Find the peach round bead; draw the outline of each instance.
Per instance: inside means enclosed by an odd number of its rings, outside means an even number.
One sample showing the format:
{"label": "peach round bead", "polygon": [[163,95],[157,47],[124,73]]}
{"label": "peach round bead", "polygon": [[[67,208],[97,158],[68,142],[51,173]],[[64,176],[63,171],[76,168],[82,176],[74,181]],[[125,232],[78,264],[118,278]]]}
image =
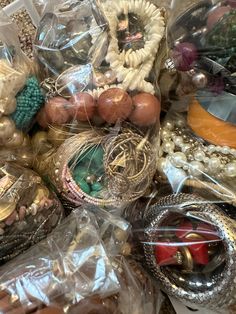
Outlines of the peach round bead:
{"label": "peach round bead", "polygon": [[89,94],[85,92],[79,92],[71,97],[70,101],[72,105],[71,112],[78,121],[89,121],[94,116],[96,108],[96,104],[94,98]]}
{"label": "peach round bead", "polygon": [[70,114],[71,107],[71,103],[62,97],[55,97],[51,99],[46,103],[44,108],[46,115],[47,120],[52,124],[61,125],[70,122],[71,118],[71,112]]}
{"label": "peach round bead", "polygon": [[133,101],[134,109],[132,113],[129,118],[132,123],[141,127],[149,126],[155,124],[159,120],[160,116],[161,107],[160,102],[156,97],[151,94],[147,93],[140,93],[133,97]]}
{"label": "peach round bead", "polygon": [[132,104],[132,100],[128,93],[125,91],[119,88],[112,88],[103,92],[100,96],[98,100],[98,110],[99,114],[107,123],[111,123],[111,124],[115,123],[119,120],[125,120],[128,118],[131,113],[133,108]]}

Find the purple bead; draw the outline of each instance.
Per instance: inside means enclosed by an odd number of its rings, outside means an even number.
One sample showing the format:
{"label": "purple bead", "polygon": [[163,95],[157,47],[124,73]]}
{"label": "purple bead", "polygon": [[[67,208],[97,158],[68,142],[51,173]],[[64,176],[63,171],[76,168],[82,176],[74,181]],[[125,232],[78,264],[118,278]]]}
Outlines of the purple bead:
{"label": "purple bead", "polygon": [[192,66],[197,59],[198,57],[198,53],[196,47],[191,43],[186,42],[184,43],[180,43],[174,48],[172,56],[175,64],[176,69],[180,71],[187,71],[191,70]]}
{"label": "purple bead", "polygon": [[227,4],[231,6],[232,8],[236,8],[236,0],[227,0]]}

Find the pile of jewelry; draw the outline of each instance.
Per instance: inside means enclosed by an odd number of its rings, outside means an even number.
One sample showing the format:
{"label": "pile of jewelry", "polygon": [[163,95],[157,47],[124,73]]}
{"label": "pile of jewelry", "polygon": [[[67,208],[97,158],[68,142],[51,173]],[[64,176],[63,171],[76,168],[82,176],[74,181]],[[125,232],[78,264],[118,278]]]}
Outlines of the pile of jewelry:
{"label": "pile of jewelry", "polygon": [[[35,37],[25,49],[28,55],[34,46],[32,61],[23,53],[16,26],[9,17],[0,12],[0,299],[0,312],[8,314],[16,313],[55,314],[73,313],[95,314],[162,314],[162,303],[172,305],[176,313],[235,313],[236,301],[236,101],[236,40],[236,0],[190,0],[172,1],[152,0],[56,0],[33,0],[41,15]],[[32,34],[26,21],[26,42]],[[21,2],[16,0],[10,8],[16,8]]]}

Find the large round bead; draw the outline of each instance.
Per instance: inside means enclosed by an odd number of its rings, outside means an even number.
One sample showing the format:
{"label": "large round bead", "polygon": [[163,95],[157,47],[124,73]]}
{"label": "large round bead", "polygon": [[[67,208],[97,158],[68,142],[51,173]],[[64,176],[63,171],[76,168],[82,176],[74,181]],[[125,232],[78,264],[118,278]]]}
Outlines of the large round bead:
{"label": "large round bead", "polygon": [[119,120],[123,120],[127,119],[130,115],[132,111],[132,100],[128,93],[123,90],[119,88],[111,88],[101,94],[98,100],[98,111],[100,115],[106,122],[111,123],[115,123]]}
{"label": "large round bead", "polygon": [[12,137],[15,131],[15,125],[12,119],[9,118],[4,116],[5,117],[0,118],[0,139],[4,141],[8,140],[7,139]]}
{"label": "large round bead", "polygon": [[44,109],[46,113],[46,117],[50,124],[52,124],[61,125],[69,122],[71,118],[70,111],[71,107],[71,103],[65,99],[61,97],[54,97],[47,102],[44,108]]}
{"label": "large round bead", "polygon": [[22,131],[16,130],[15,131],[11,137],[8,141],[4,143],[5,147],[14,148],[22,146],[22,145],[24,141],[24,133],[23,135]]}
{"label": "large round bead", "polygon": [[173,56],[174,63],[177,70],[182,71],[189,71],[192,67],[192,66],[197,59],[198,58],[198,54],[196,48],[192,43],[184,42],[185,43],[180,43],[174,48],[172,58]]}
{"label": "large round bead", "polygon": [[95,100],[94,99],[90,94],[83,92],[79,92],[71,97],[70,101],[71,103],[71,114],[73,118],[75,118],[80,121],[89,121],[93,116],[95,112],[96,106]]}
{"label": "large round bead", "polygon": [[131,122],[139,126],[149,126],[154,124],[159,120],[161,107],[160,108],[160,103],[158,99],[154,96],[148,93],[141,93],[133,97],[133,101],[134,109],[129,118]]}
{"label": "large round bead", "polygon": [[36,118],[37,122],[42,128],[46,129],[50,123],[49,122],[47,115],[43,107],[38,113]]}

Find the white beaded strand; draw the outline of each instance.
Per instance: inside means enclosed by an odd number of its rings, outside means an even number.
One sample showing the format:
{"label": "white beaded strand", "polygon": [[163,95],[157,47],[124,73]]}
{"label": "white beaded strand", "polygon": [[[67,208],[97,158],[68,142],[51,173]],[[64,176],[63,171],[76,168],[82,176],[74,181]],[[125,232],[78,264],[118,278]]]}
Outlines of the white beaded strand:
{"label": "white beaded strand", "polygon": [[[140,0],[117,0],[115,1],[108,1],[102,6],[105,12],[110,26],[110,42],[106,59],[106,61],[110,63],[110,67],[117,75],[118,82],[120,82],[125,90],[136,90],[154,94],[155,90],[153,84],[146,81],[152,69],[160,44],[165,32],[165,24],[164,17],[160,9],[148,1]],[[144,24],[145,32],[146,33],[145,38],[146,38],[145,47],[136,51],[129,50],[120,52],[117,38],[118,16],[123,13],[127,14],[131,12],[138,15]]]}
{"label": "white beaded strand", "polygon": [[[194,140],[191,136],[183,135],[184,131],[187,131],[187,128],[183,126],[184,119],[182,119],[175,121],[167,121],[163,124],[161,132],[161,150],[165,153],[166,157],[162,157],[162,162],[157,165],[160,172],[164,172],[164,169],[160,169],[165,166],[165,159],[167,159],[177,168],[181,168],[187,171],[189,175],[196,177],[200,177],[203,173],[215,175],[218,177],[227,178],[236,178],[236,149],[225,146],[208,145],[199,140]],[[182,128],[180,132],[178,128]]]}

